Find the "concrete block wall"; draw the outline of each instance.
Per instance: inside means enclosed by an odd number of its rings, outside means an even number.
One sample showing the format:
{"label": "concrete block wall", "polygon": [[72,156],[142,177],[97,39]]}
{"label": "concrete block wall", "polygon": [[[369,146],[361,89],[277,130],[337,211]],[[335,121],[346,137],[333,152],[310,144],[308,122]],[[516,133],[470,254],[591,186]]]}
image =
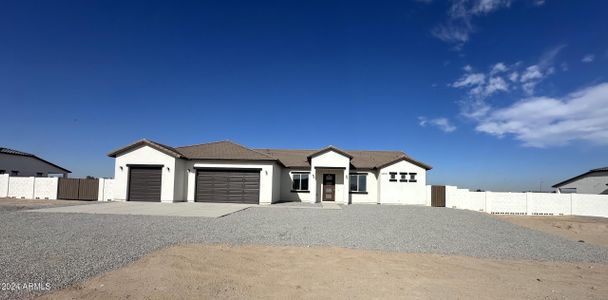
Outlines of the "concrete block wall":
{"label": "concrete block wall", "polygon": [[99,181],[99,188],[98,201],[109,201],[113,200],[114,196],[113,190],[114,184],[114,179],[108,179],[100,178]]}
{"label": "concrete block wall", "polygon": [[0,198],[4,198],[8,197],[9,174],[0,174]]}
{"label": "concrete block wall", "polygon": [[34,189],[35,177],[9,177],[8,197],[12,198],[16,198],[33,199],[34,197]]}
{"label": "concrete block wall", "polygon": [[523,215],[574,215],[589,216],[608,217],[608,195],[570,194],[540,193],[510,193],[488,192],[473,192],[466,189],[459,189],[454,186],[446,186],[446,207],[479,211],[494,214]]}
{"label": "concrete block wall", "polygon": [[36,177],[34,180],[34,199],[57,199],[58,185],[59,178],[55,178]]}

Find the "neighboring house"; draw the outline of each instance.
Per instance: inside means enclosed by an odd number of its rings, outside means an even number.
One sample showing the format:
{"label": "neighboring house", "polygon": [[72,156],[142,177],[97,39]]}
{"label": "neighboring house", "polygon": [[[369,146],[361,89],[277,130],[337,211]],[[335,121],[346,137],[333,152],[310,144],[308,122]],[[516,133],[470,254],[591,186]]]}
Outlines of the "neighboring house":
{"label": "neighboring house", "polygon": [[12,176],[27,176],[46,177],[50,174],[57,175],[62,175],[67,178],[67,174],[72,172],[68,170],[31,154],[7,148],[0,148],[0,174],[8,174]]}
{"label": "neighboring house", "polygon": [[568,193],[591,194],[608,194],[608,167],[593,169],[587,172],[556,184],[552,188],[556,188],[558,193]]}
{"label": "neighboring house", "polygon": [[379,151],[341,150],[332,146],[316,150],[252,149],[227,141],[215,142],[174,148],[144,139],[107,154],[115,159],[114,200],[120,201],[205,202],[221,202],[267,204],[285,201],[299,201],[313,203],[324,201],[333,201],[337,203],[426,204],[426,171],[432,167],[409,157],[401,151]]}

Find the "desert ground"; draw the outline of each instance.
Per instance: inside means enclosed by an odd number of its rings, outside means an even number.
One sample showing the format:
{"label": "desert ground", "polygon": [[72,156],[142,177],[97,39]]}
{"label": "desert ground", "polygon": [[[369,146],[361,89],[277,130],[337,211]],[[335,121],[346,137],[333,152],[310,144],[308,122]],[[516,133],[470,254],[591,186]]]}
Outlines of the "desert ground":
{"label": "desert ground", "polygon": [[339,298],[344,299],[398,298],[483,299],[600,299],[608,297],[608,265],[583,263],[545,263],[525,261],[482,259],[469,257],[356,250],[331,247],[293,247],[202,245],[179,245],[155,252],[130,265],[94,278],[78,285],[42,296],[42,299],[240,299],[246,298],[283,299],[288,298],[321,299]]}
{"label": "desert ground", "polygon": [[0,227],[6,229],[0,244],[0,282],[48,282],[52,288],[50,292],[0,291],[0,299],[34,298],[51,299],[200,299],[284,298],[307,299],[350,298],[533,299],[608,299],[608,248],[606,241],[608,220],[600,218],[556,217],[493,216],[483,213],[443,208],[404,206],[349,206],[336,210],[282,207],[254,207],[219,218],[36,212],[35,208],[90,203],[74,201],[4,199],[0,203]]}
{"label": "desert ground", "polygon": [[558,235],[571,240],[608,247],[608,218],[573,216],[499,216],[500,219],[508,221],[518,225],[556,235]]}

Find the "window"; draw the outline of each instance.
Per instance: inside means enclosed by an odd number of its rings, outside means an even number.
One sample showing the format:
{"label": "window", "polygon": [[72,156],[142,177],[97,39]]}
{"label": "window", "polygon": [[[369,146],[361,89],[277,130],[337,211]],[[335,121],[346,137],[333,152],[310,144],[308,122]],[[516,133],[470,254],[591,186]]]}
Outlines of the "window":
{"label": "window", "polygon": [[417,173],[409,173],[410,177],[409,182],[417,182],[416,177]]}
{"label": "window", "polygon": [[308,191],[309,187],[309,173],[293,173],[293,178],[292,191]]}
{"label": "window", "polygon": [[408,173],[402,172],[400,174],[400,180],[398,181],[403,182],[407,182],[407,178],[406,178]]}
{"label": "window", "polygon": [[350,192],[355,193],[363,193],[367,192],[366,188],[367,178],[367,174],[357,173],[351,173],[350,176]]}
{"label": "window", "polygon": [[11,176],[18,176],[19,172],[19,171],[12,170],[11,172]]}
{"label": "window", "polygon": [[5,174],[6,172],[6,170],[0,170],[0,174]]}
{"label": "window", "polygon": [[42,177],[43,175],[43,173],[41,172],[37,172],[36,175],[38,177]]}
{"label": "window", "polygon": [[397,172],[390,172],[389,175],[390,173],[390,177],[389,181],[394,182],[398,181],[397,180],[396,178]]}

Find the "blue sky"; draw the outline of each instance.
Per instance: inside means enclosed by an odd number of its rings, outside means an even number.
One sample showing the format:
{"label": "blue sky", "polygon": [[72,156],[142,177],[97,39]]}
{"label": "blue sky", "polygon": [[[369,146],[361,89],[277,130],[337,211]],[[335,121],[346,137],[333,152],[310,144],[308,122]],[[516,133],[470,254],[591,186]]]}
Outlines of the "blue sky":
{"label": "blue sky", "polygon": [[346,149],[399,149],[433,166],[427,182],[501,191],[535,190],[542,183],[544,189],[561,180],[587,170],[608,165],[608,26],[605,16],[607,1],[576,1],[456,0],[452,1],[82,1],[3,1],[0,7],[0,102],[2,109],[1,145],[40,155],[73,171],[75,176],[112,176],[113,160],[105,156],[111,150],[143,137],[176,146],[227,139],[252,147],[318,148],[331,144]]}

